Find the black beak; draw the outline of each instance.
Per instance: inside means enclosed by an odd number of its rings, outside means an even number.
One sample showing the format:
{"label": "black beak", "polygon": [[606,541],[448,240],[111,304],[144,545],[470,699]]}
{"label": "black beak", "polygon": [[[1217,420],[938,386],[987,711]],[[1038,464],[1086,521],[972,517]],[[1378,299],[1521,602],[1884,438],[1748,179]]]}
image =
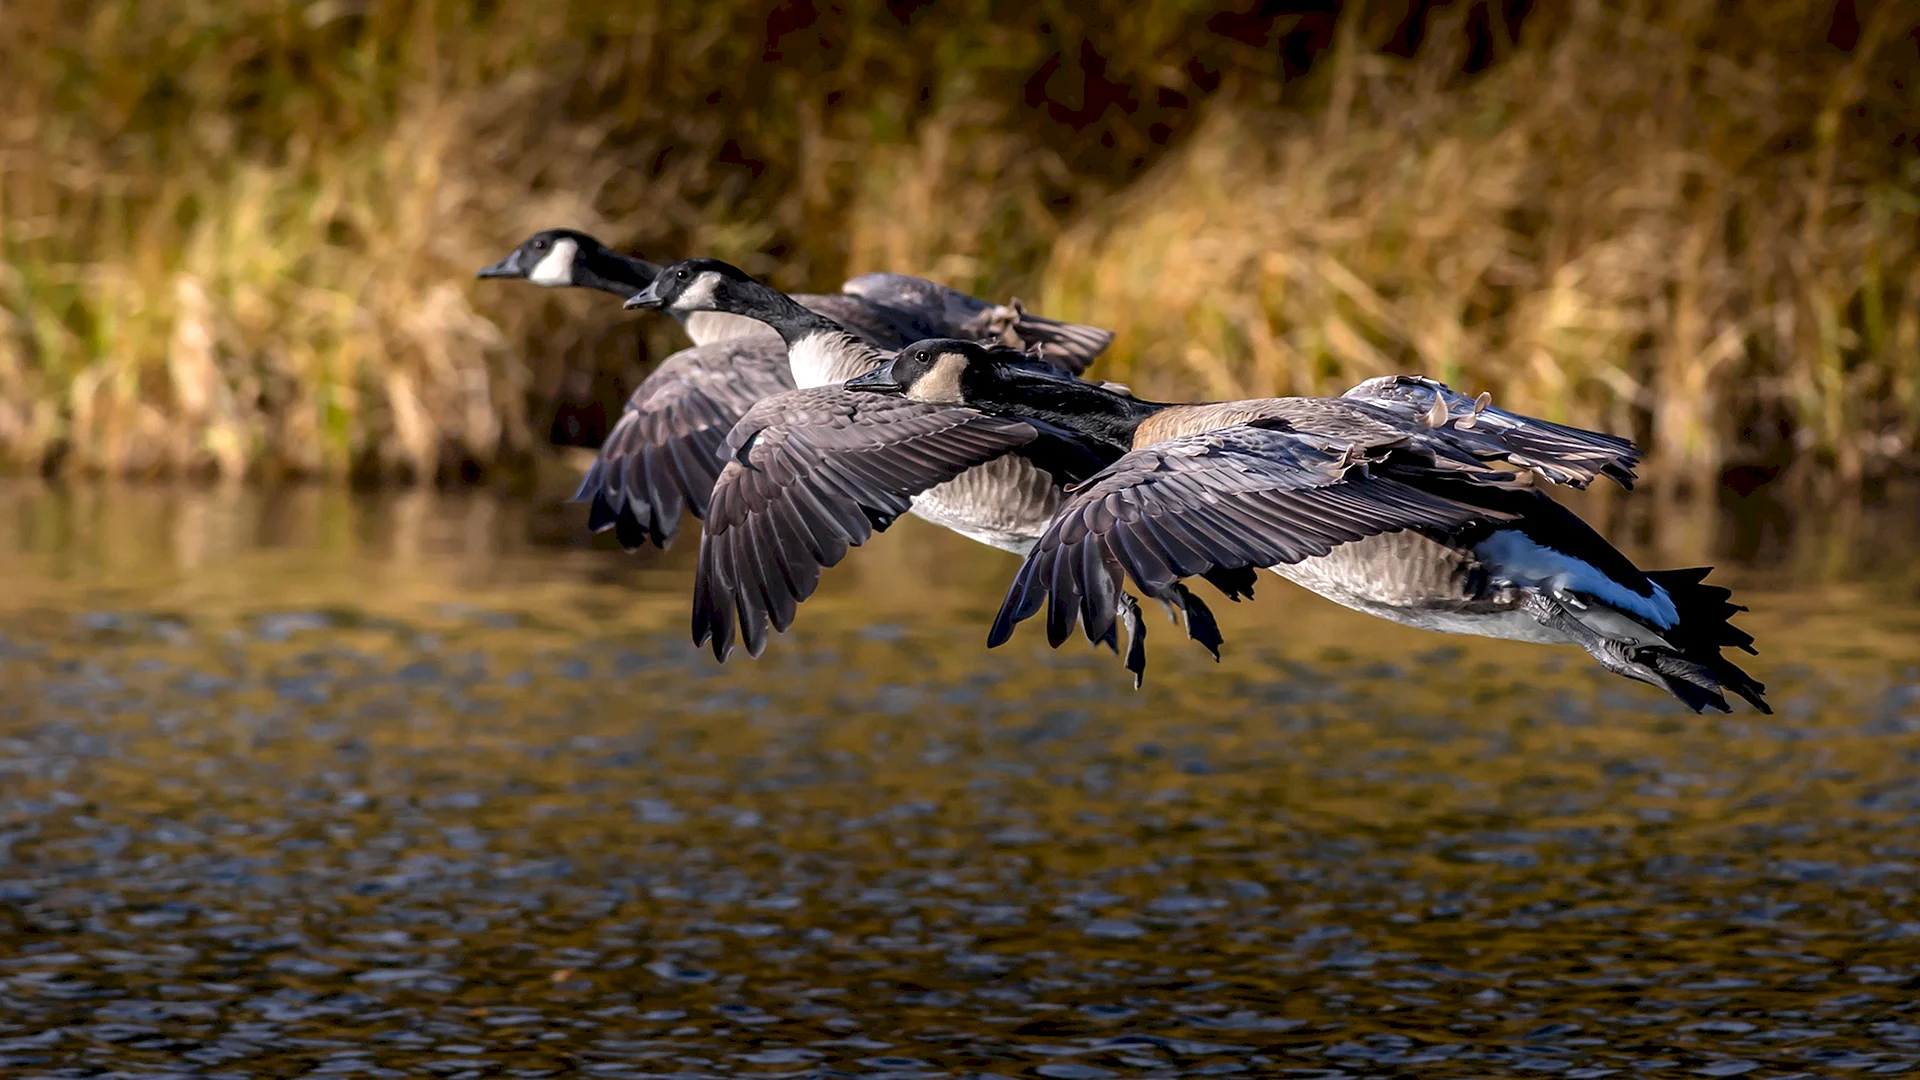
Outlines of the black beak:
{"label": "black beak", "polygon": [[622,306],[626,309],[644,308],[651,310],[656,310],[664,306],[667,301],[659,291],[660,278],[656,278],[653,282],[649,283],[645,289],[627,299]]}
{"label": "black beak", "polygon": [[885,393],[902,393],[906,388],[896,381],[894,374],[895,360],[889,359],[878,368],[849,380],[844,385],[849,389]]}
{"label": "black beak", "polygon": [[498,278],[521,277],[522,273],[519,266],[519,251],[517,250],[500,260],[478,271],[476,278]]}

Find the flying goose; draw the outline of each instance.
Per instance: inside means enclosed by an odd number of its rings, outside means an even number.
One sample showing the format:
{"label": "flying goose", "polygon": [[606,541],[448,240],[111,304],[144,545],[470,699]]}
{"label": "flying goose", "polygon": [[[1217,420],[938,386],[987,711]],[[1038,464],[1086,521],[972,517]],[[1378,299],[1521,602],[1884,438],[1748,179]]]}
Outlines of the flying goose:
{"label": "flying goose", "polygon": [[[892,394],[919,405],[1027,425],[1057,441],[1076,441],[1109,464],[1073,489],[1025,558],[988,637],[992,647],[1046,605],[1049,642],[1059,646],[1078,620],[1091,640],[1112,642],[1117,619],[1134,635],[1126,658],[1137,679],[1144,664],[1142,637],[1122,587],[1128,578],[1143,594],[1189,610],[1179,583],[1188,576],[1206,576],[1232,598],[1250,594],[1250,573],[1261,566],[1349,608],[1415,627],[1524,641],[1580,645],[1608,670],[1665,689],[1691,708],[1728,710],[1728,689],[1765,713],[1764,688],[1720,653],[1729,646],[1752,651],[1752,638],[1731,625],[1730,591],[1703,583],[1707,569],[1643,572],[1577,517],[1528,482],[1518,468],[1545,482],[1584,486],[1600,474],[1630,485],[1638,454],[1626,440],[1531,419],[1412,376],[1370,380],[1339,398],[1284,398],[1192,405],[1153,402],[1017,364],[972,342],[918,342],[869,375],[850,380],[845,391]],[[714,572],[715,593],[753,579],[749,559]],[[798,497],[755,536],[773,538],[809,505]],[[929,439],[903,452],[925,461],[941,443]]]}
{"label": "flying goose", "polygon": [[[664,359],[634,392],[572,499],[590,504],[589,527],[596,532],[613,529],[624,549],[671,545],[685,511],[703,519],[720,464],[717,454],[725,433],[756,400],[795,388],[785,344],[764,322],[717,310],[674,311],[696,344]],[[902,275],[875,273],[850,279],[839,295],[804,295],[794,298],[809,309],[825,314],[869,345],[888,348],[932,334],[1039,344],[1066,367],[1082,369],[1112,338],[1106,330],[1029,316],[1019,304],[996,306],[936,283]],[[551,228],[535,234],[502,259],[478,272],[481,278],[521,278],[547,287],[584,286],[630,298],[648,287],[663,271],[659,265],[614,252],[589,233]]]}
{"label": "flying goose", "polygon": [[[1030,409],[1003,417],[1018,423],[993,429],[994,442],[984,444],[972,380],[1019,375],[1023,395],[1076,395],[1085,384],[1011,350],[950,341],[927,341],[911,346],[889,365],[844,385],[827,385],[767,399],[750,410],[728,436],[730,459],[716,484],[695,578],[694,636],[724,660],[737,630],[756,656],[765,645],[767,626],[787,630],[798,603],[812,593],[823,570],[913,505],[912,496],[983,461],[1027,465],[1034,476],[1061,486],[1083,480],[1131,450],[1131,430],[1102,431],[1099,418],[1078,410],[1076,429],[1049,422]],[[1486,433],[1474,442],[1477,457],[1445,442],[1439,448],[1453,466],[1508,476],[1485,468],[1483,459],[1524,459],[1556,479],[1585,481],[1600,467],[1631,480],[1632,448],[1626,442],[1481,408]],[[1207,607],[1176,580],[1152,594],[1185,618],[1188,635],[1218,656],[1219,632]],[[1117,593],[1112,617],[1102,621],[1098,639],[1116,645],[1115,618],[1130,632],[1129,665],[1137,674],[1145,658],[1135,602]],[[1483,509],[1423,501],[1412,512],[1433,523],[1459,526],[1485,516]],[[1231,598],[1251,594],[1253,569],[1222,567],[1201,574]],[[1028,519],[1004,547],[1025,555],[1046,526]],[[916,371],[912,402],[861,391],[902,391],[892,380],[895,371]],[[1131,396],[1107,389],[1104,397],[1131,402]],[[930,359],[958,352],[942,366]],[[1407,389],[1394,385],[1386,390],[1404,397]]]}
{"label": "flying goose", "polygon": [[[793,294],[793,298],[806,308],[824,315],[881,348],[893,350],[915,340],[932,337],[953,337],[1037,346],[1083,369],[1112,339],[1111,331],[1032,316],[1016,298],[1007,305],[995,305],[929,280],[891,273],[869,273],[847,280],[837,294]],[[590,288],[629,298],[644,290],[663,271],[660,265],[615,251],[588,233],[558,228],[538,231],[502,259],[476,272],[479,278],[519,278],[541,286]],[[770,335],[769,327],[756,320],[718,310],[675,312],[696,346],[739,337]]]}

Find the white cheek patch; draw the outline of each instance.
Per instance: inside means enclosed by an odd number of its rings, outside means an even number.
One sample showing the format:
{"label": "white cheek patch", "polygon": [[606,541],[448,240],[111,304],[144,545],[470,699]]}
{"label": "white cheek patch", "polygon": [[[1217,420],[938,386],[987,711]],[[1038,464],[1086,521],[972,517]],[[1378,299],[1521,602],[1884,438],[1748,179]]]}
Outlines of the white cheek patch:
{"label": "white cheek patch", "polygon": [[672,304],[673,309],[681,311],[713,310],[720,277],[718,273],[710,270],[703,272],[684,290]]}
{"label": "white cheek patch", "polygon": [[535,284],[548,287],[558,287],[571,285],[573,281],[573,267],[578,248],[577,242],[571,239],[560,239],[554,243],[553,247],[534,267],[526,279]]}

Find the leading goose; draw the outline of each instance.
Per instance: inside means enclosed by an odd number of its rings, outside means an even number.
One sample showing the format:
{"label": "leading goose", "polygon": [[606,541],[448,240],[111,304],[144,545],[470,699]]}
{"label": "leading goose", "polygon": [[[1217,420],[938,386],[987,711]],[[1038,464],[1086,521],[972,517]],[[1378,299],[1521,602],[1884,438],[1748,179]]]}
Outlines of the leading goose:
{"label": "leading goose", "polygon": [[[596,532],[612,529],[625,549],[672,544],[685,511],[703,519],[720,464],[717,454],[726,431],[759,399],[795,388],[785,345],[767,324],[725,311],[674,311],[696,346],[670,355],[637,387],[575,494],[574,501],[590,503],[589,526]],[[1066,368],[1079,371],[1112,340],[1108,330],[1034,317],[1018,304],[993,305],[940,284],[904,275],[873,273],[848,280],[841,294],[796,296],[798,302],[853,330],[866,342],[887,349],[929,335],[949,335],[1039,346]],[[505,257],[477,273],[481,278],[520,278],[543,286],[591,288],[629,298],[644,290],[661,274],[662,266],[616,252],[586,232],[550,228],[534,234]]]}
{"label": "leading goose", "polygon": [[[1627,441],[1507,413],[1421,378],[1370,379],[1339,399],[1285,398],[1196,405],[1157,403],[1015,365],[974,344],[919,342],[873,373],[848,382],[848,391],[881,393],[1075,439],[1111,463],[1068,496],[1028,555],[995,621],[988,644],[1004,643],[1018,623],[1047,607],[1048,640],[1058,646],[1079,620],[1090,639],[1112,641],[1115,619],[1128,620],[1124,581],[1155,598],[1177,602],[1182,578],[1205,575],[1233,597],[1249,592],[1245,576],[1261,566],[1348,607],[1409,626],[1525,641],[1579,645],[1610,671],[1665,689],[1691,708],[1727,711],[1726,690],[1768,713],[1763,687],[1721,654],[1724,646],[1752,650],[1752,638],[1730,624],[1729,590],[1703,584],[1706,569],[1643,572],[1571,512],[1494,461],[1516,466],[1545,481],[1583,486],[1599,474],[1630,484],[1638,455]],[[1137,633],[1127,659],[1137,678],[1144,659]]]}
{"label": "leading goose", "polygon": [[[951,337],[1036,347],[1082,369],[1112,340],[1111,331],[1030,315],[1018,299],[999,306],[931,281],[893,273],[869,273],[846,280],[837,294],[792,294],[798,304],[828,317],[880,348],[893,350],[917,339]],[[663,266],[616,251],[588,233],[557,227],[534,233],[503,258],[477,272],[479,278],[515,278],[546,287],[581,287],[630,298],[642,291],[660,275]],[[770,337],[770,328],[756,320],[720,310],[673,312],[697,346],[742,337]]]}

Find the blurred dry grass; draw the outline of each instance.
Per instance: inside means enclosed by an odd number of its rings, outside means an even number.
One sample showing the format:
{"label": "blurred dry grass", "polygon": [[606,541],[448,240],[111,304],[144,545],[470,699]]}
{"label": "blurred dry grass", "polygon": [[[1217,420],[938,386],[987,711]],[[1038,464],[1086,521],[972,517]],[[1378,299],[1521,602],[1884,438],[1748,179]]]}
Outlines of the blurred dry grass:
{"label": "blurred dry grass", "polygon": [[[1656,450],[1698,467],[1779,447],[1819,452],[1848,472],[1873,471],[1913,449],[1920,340],[1914,5],[1878,4],[1846,35],[1829,4],[1578,3],[1535,11],[1513,42],[1487,2],[1438,9],[1411,60],[1380,50],[1408,25],[1404,5],[1351,6],[1339,23],[1303,15],[1226,16],[1193,2],[904,5],[861,0],[820,16],[807,5],[472,5],[445,0],[102,0],[53,6],[0,1],[0,391],[0,455],[16,464],[138,474],[171,471],[444,474],[526,455],[544,442],[546,413],[598,372],[631,384],[635,326],[605,305],[471,282],[471,271],[538,226],[571,223],[651,254],[721,253],[794,288],[872,267],[925,272],[995,296],[1013,291],[1124,332],[1107,370],[1156,391],[1219,394],[1332,389],[1362,375],[1413,367],[1495,390],[1505,403],[1650,435]],[[1462,50],[1489,39],[1502,46],[1486,71]],[[1304,79],[1299,57],[1338,35]],[[648,324],[649,346],[671,347],[672,331]]]}
{"label": "blurred dry grass", "polygon": [[1112,376],[1161,392],[1225,396],[1278,392],[1331,393],[1371,375],[1413,369],[1493,392],[1505,405],[1637,434],[1684,476],[1749,455],[1813,454],[1855,476],[1912,454],[1920,424],[1920,85],[1914,5],[1878,4],[1846,50],[1831,46],[1833,7],[1789,3],[1622,5],[1577,2],[1562,29],[1537,34],[1475,81],[1460,83],[1458,57],[1433,47],[1408,64],[1360,47],[1361,28],[1350,20],[1331,60],[1325,109],[1270,113],[1218,111],[1183,154],[1069,232],[1048,262],[1046,306],[1115,326],[1125,349]]}

